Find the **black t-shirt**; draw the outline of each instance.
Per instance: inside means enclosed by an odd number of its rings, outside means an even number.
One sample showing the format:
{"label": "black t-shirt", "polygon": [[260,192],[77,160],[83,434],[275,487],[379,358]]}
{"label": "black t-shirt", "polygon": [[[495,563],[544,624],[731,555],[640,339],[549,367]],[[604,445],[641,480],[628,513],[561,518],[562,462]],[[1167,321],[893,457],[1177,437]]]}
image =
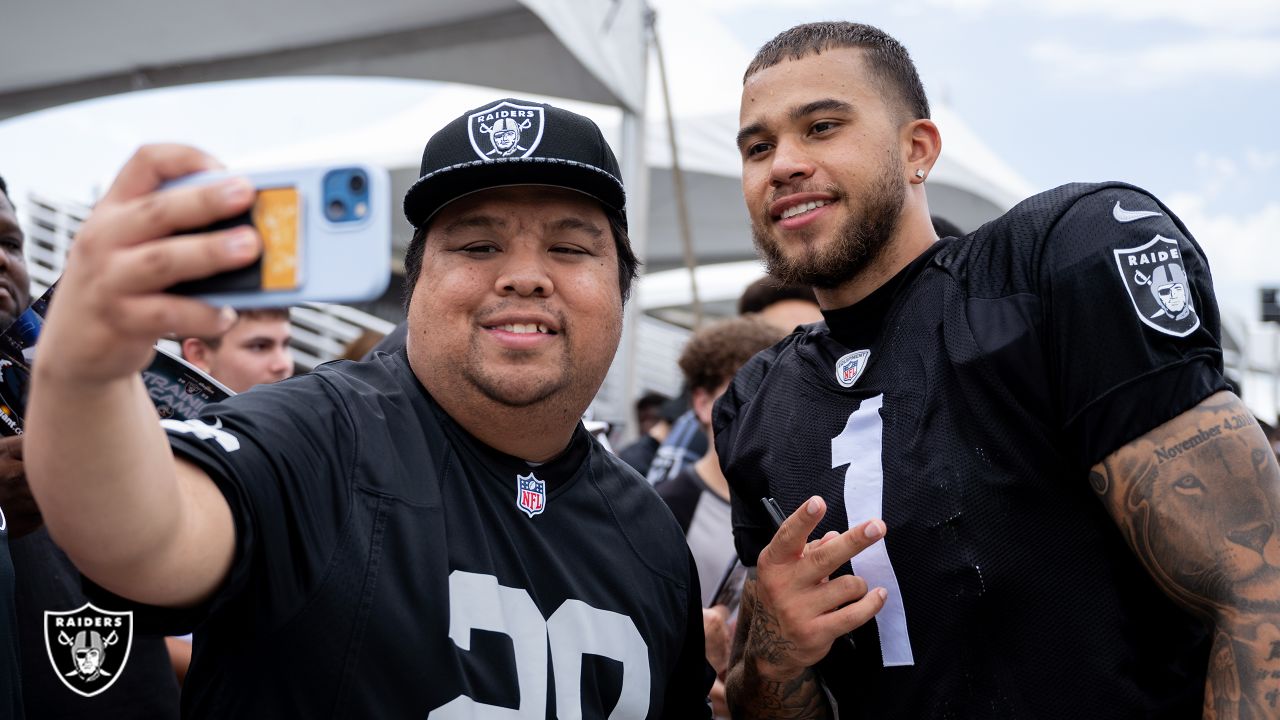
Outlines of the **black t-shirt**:
{"label": "black t-shirt", "polygon": [[736,557],[733,541],[730,503],[710,489],[698,474],[694,466],[686,466],[676,476],[657,484],[654,488],[670,509],[683,531],[696,563],[702,593],[701,600],[703,607],[709,606],[720,580]]}
{"label": "black t-shirt", "polygon": [[1188,232],[1159,201],[1133,187],[1113,184],[1067,186],[1032,198],[965,238],[942,241],[861,303],[827,314],[827,321],[795,333],[746,364],[715,409],[716,445],[733,493],[734,538],[743,561],[752,566],[775,531],[758,498],[774,496],[788,515],[812,494],[822,494],[830,508],[814,537],[878,516],[888,524],[887,539],[853,559],[853,571],[890,590],[890,599],[875,621],[855,632],[855,649],[838,642],[819,668],[844,717],[1078,718],[1199,717],[1210,641],[1205,625],[1172,603],[1149,578],[1088,484],[1088,469],[1124,444],[1228,387],[1222,373],[1218,315],[1206,261]]}
{"label": "black t-shirt", "polygon": [[217,595],[196,613],[151,612],[152,620],[198,624],[182,703],[185,717],[481,718],[505,708],[521,708],[521,717],[607,717],[616,704],[626,718],[709,717],[697,579],[676,523],[649,485],[577,428],[573,450],[537,468],[482,445],[453,422],[419,385],[402,352],[361,362],[329,364],[308,375],[263,387],[208,408],[200,420],[165,423],[174,451],[202,467],[222,489],[234,516],[237,538],[233,567]]}
{"label": "black t-shirt", "polygon": [[23,718],[23,705],[21,675],[21,659],[17,634],[17,622],[14,599],[15,576],[8,545],[8,524],[0,507],[0,717]]}
{"label": "black t-shirt", "polygon": [[[45,612],[63,612],[79,610],[88,601],[79,573],[43,527],[36,531],[11,543],[10,550],[18,579],[16,594],[18,633],[24,661],[23,686],[27,713],[31,718],[66,719],[92,717],[102,720],[178,718],[179,712],[179,689],[163,635],[134,633],[128,644],[127,660],[106,689],[88,698],[70,689],[57,676],[58,672],[50,661],[45,634]],[[109,611],[128,609],[127,605],[117,608],[108,601],[102,609]],[[55,643],[52,651],[62,653],[70,650]],[[118,647],[107,652],[119,652]]]}

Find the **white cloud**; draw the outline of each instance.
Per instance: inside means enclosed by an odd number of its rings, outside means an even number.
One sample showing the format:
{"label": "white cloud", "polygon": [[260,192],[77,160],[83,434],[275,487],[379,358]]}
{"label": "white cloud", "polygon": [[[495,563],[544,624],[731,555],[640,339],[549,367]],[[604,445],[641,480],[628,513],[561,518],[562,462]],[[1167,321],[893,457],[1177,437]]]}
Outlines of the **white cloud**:
{"label": "white cloud", "polygon": [[[891,5],[894,11],[913,13],[932,10],[947,11],[962,15],[1015,11],[1054,17],[1077,17],[1110,19],[1120,22],[1139,22],[1166,21],[1206,30],[1259,32],[1280,28],[1280,4],[1273,0],[1145,0],[899,0]],[[833,9],[830,0],[687,0],[713,12],[728,12],[760,7],[791,9]],[[883,4],[862,0],[846,0],[831,15],[847,14],[858,6],[873,6],[881,10]]]}
{"label": "white cloud", "polygon": [[[1021,6],[1057,16],[1102,17],[1124,22],[1169,21],[1197,28],[1233,32],[1238,31],[1259,32],[1280,27],[1280,4],[1273,0],[1216,0],[1209,2],[1202,0],[1038,0],[1033,3],[1008,3],[1009,6]],[[932,0],[944,5],[957,0]]]}
{"label": "white cloud", "polygon": [[1245,154],[1245,164],[1252,172],[1260,172],[1269,170],[1280,165],[1280,153],[1276,152],[1267,152],[1261,151],[1255,148],[1248,148]]}
{"label": "white cloud", "polygon": [[1199,197],[1206,201],[1216,198],[1240,178],[1241,172],[1239,164],[1233,159],[1227,156],[1217,155],[1205,151],[1201,151],[1196,154],[1193,163],[1197,177],[1202,185]]}
{"label": "white cloud", "polygon": [[1225,77],[1248,80],[1257,80],[1280,74],[1280,38],[1248,38],[1214,37],[1189,42],[1169,43],[1131,50],[1088,48],[1062,42],[1044,42],[1031,47],[1031,56],[1061,79],[1094,84],[1098,87],[1121,90],[1132,89],[1158,89],[1205,79]]}
{"label": "white cloud", "polygon": [[1185,223],[1205,251],[1213,273],[1215,292],[1224,315],[1229,314],[1240,321],[1252,322],[1258,315],[1258,292],[1261,287],[1280,285],[1280,243],[1276,242],[1276,228],[1280,227],[1280,202],[1271,202],[1254,212],[1235,215],[1223,215],[1209,211],[1209,199],[1198,192],[1172,195],[1165,201]]}

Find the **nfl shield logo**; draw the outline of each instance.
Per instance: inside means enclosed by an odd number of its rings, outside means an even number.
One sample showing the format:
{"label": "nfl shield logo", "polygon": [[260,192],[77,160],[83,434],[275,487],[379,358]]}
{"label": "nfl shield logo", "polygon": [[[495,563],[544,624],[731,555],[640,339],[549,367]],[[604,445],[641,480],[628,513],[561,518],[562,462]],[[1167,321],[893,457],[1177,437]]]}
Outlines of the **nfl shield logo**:
{"label": "nfl shield logo", "polygon": [[844,355],[836,363],[836,380],[842,387],[849,388],[853,386],[865,369],[870,353],[870,349],[862,349]]}
{"label": "nfl shield logo", "polygon": [[1199,327],[1200,323],[1194,308],[1192,296],[1177,240],[1156,235],[1150,242],[1135,248],[1114,250],[1115,261],[1122,281],[1139,319],[1147,325],[1163,333],[1183,338]]}
{"label": "nfl shield logo", "polygon": [[517,506],[530,517],[542,513],[545,508],[546,502],[545,482],[537,479],[531,472],[528,476],[517,475]]}
{"label": "nfl shield logo", "polygon": [[482,160],[497,160],[503,158],[524,158],[531,155],[542,139],[544,127],[543,107],[518,105],[507,101],[503,101],[470,115],[467,122],[469,139],[474,150]]}
{"label": "nfl shield logo", "polygon": [[63,612],[44,611],[44,632],[48,656],[56,675],[72,691],[85,697],[94,697],[112,686],[123,671],[131,649],[133,626],[132,612],[113,612],[100,609],[89,603],[76,610]]}

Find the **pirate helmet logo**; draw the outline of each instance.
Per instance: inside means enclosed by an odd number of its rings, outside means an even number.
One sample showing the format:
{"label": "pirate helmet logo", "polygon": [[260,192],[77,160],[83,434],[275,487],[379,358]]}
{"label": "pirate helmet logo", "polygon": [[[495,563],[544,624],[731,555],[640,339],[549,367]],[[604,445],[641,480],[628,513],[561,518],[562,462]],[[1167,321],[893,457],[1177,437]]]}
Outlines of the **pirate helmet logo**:
{"label": "pirate helmet logo", "polygon": [[506,101],[502,101],[490,107],[471,114],[467,122],[469,139],[474,150],[481,159],[490,160],[513,157],[518,158],[530,157],[541,141],[545,125],[543,107],[520,105]]}
{"label": "pirate helmet logo", "polygon": [[46,611],[44,626],[47,653],[55,673],[70,690],[85,697],[93,697],[107,690],[118,678],[127,662],[131,648],[133,631],[132,612],[113,612],[100,609],[89,603],[76,610],[65,612]]}
{"label": "pirate helmet logo", "polygon": [[1151,275],[1149,285],[1151,293],[1162,309],[1165,316],[1178,320],[1184,318],[1192,311],[1186,296],[1186,275],[1179,265],[1170,262],[1170,264],[1157,266]]}
{"label": "pirate helmet logo", "polygon": [[1200,320],[1194,309],[1193,299],[1179,245],[1177,240],[1156,235],[1151,241],[1139,247],[1113,250],[1120,276],[1139,319],[1145,324],[1163,333],[1183,338],[1200,326]]}

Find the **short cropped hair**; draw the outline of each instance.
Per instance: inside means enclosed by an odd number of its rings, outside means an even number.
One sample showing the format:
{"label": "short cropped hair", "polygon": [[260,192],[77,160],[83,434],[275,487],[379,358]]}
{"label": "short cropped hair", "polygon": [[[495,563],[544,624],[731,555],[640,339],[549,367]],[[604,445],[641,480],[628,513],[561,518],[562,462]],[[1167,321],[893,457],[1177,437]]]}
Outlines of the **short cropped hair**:
{"label": "short cropped hair", "polygon": [[782,283],[770,276],[765,276],[749,285],[740,296],[738,303],[738,315],[761,312],[773,304],[787,300],[797,300],[806,301],[818,305],[818,301],[812,287],[805,285]]}
{"label": "short cropped hair", "polygon": [[702,328],[693,334],[686,344],[679,358],[678,363],[684,375],[687,387],[691,390],[698,389],[713,392],[730,379],[749,360],[757,353],[772,346],[787,334],[756,316],[742,316],[718,321]]}
{"label": "short cropped hair", "polygon": [[[237,323],[243,320],[253,320],[264,321],[277,320],[290,321],[289,307],[271,307],[269,308],[261,308],[241,309],[237,310]],[[196,338],[212,349],[217,349],[221,344],[222,336],[208,338],[200,337]]]}
{"label": "short cropped hair", "polygon": [[[605,210],[605,214],[613,237],[618,257],[618,273],[622,300],[624,305],[629,298],[633,281],[638,277],[640,262],[632,248],[625,223],[622,218],[615,213]],[[404,306],[407,312],[420,272],[425,250],[426,239],[430,226],[429,222],[416,230],[407,248],[404,263],[406,276],[403,297]]]}
{"label": "short cropped hair", "polygon": [[852,22],[830,21],[798,25],[778,35],[761,47],[745,72],[743,81],[758,72],[788,60],[797,60],[829,50],[841,48],[859,48],[865,50],[869,68],[881,86],[882,91],[891,90],[897,94],[911,119],[930,118],[929,102],[915,66],[906,48],[897,40],[875,27]]}

